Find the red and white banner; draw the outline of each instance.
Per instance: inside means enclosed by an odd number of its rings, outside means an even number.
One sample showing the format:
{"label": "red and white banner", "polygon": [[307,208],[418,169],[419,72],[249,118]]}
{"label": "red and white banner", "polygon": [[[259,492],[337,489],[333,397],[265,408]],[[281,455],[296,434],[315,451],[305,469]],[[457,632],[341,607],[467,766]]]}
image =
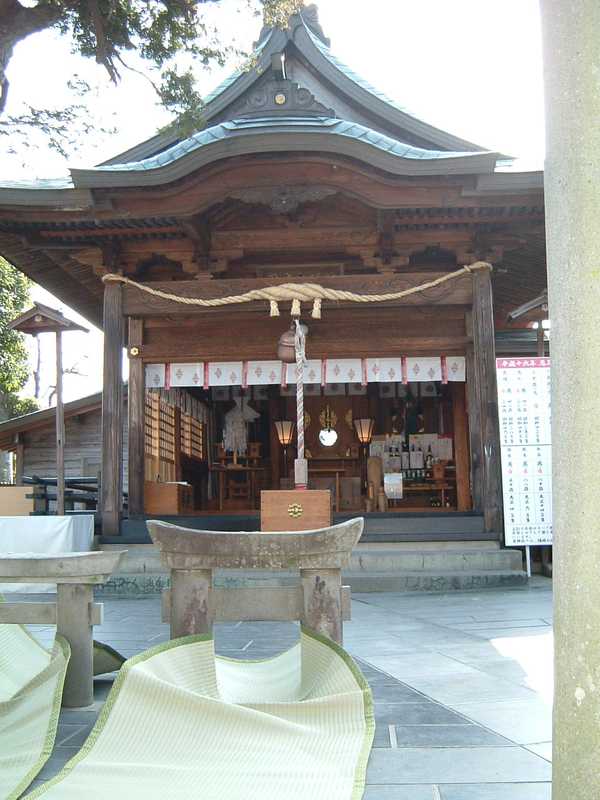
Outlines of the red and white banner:
{"label": "red and white banner", "polygon": [[361,359],[356,358],[352,359],[326,359],[325,364],[324,384],[354,383],[362,381],[363,375],[363,367]]}
{"label": "red and white banner", "polygon": [[145,384],[147,388],[164,388],[165,384],[166,364],[146,364],[145,369]]}
{"label": "red and white banner", "polygon": [[243,362],[210,362],[208,372],[209,382],[209,386],[213,387],[228,386],[242,386]]}
{"label": "red and white banner", "polygon": [[[320,359],[308,359],[304,367],[304,384],[321,384],[322,364]],[[296,364],[286,364],[286,384],[296,384]]]}
{"label": "red and white banner", "polygon": [[[399,356],[386,358],[318,359],[309,359],[304,369],[304,384],[323,386],[333,384],[364,386],[368,383],[395,384],[465,381],[465,356],[422,357]],[[296,365],[275,360],[253,361],[155,364],[147,364],[145,370],[147,388],[161,388],[202,386],[206,389],[213,387],[240,386],[244,388],[255,386],[296,385]],[[547,359],[505,359],[506,366],[538,366],[532,362],[547,362]]]}
{"label": "red and white banner", "polygon": [[280,385],[282,374],[282,362],[273,360],[274,361],[247,361],[247,385],[252,386]]}
{"label": "red and white banner", "polygon": [[415,382],[421,382],[442,381],[441,357],[407,357],[406,362],[408,381]]}
{"label": "red and white banner", "polygon": [[400,382],[403,380],[402,375],[402,357],[396,358],[370,358],[366,359],[367,367],[367,382],[383,382],[387,383],[394,382]]}
{"label": "red and white banner", "polygon": [[178,363],[170,364],[169,375],[169,383],[170,387],[189,387],[193,386],[202,387],[204,382],[204,363],[200,362],[198,363]]}

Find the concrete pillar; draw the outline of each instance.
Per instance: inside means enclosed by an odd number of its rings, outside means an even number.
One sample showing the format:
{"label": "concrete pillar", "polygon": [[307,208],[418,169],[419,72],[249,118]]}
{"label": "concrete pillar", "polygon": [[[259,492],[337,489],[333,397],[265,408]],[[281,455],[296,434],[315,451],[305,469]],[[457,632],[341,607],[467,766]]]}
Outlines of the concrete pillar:
{"label": "concrete pillar", "polygon": [[330,569],[301,569],[300,573],[304,598],[304,613],[303,624],[315,631],[327,636],[337,643],[342,644],[343,634],[341,599],[341,571],[338,567]]}
{"label": "concrete pillar", "polygon": [[89,584],[57,584],[57,633],[65,637],[71,646],[71,655],[65,678],[62,705],[68,708],[90,706],[94,702],[93,689],[93,629],[91,623],[91,605],[93,601],[93,586]]}
{"label": "concrete pillar", "polygon": [[193,569],[187,570],[171,569],[171,639],[194,634],[203,634],[212,633],[212,627],[214,615],[210,596],[212,585],[212,569]]}
{"label": "concrete pillar", "polygon": [[554,707],[553,798],[561,800],[598,797],[600,774],[600,498],[598,487],[598,457],[600,450],[600,394],[598,383],[600,344],[597,327],[600,296],[600,4],[597,0],[541,0],[544,53],[547,139],[545,190],[552,353],[552,407],[554,539],[555,703]]}

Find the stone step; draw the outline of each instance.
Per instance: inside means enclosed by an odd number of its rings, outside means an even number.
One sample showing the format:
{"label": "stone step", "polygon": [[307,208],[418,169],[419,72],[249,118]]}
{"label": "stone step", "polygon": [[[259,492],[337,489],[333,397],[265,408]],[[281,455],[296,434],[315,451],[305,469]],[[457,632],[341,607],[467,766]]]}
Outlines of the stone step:
{"label": "stone step", "polygon": [[359,547],[354,550],[349,570],[356,573],[369,572],[385,573],[392,572],[410,572],[440,570],[445,571],[464,570],[522,570],[522,557],[520,551],[503,549],[431,550],[363,549]]}
{"label": "stone step", "polygon": [[[522,557],[520,551],[505,549],[487,545],[476,548],[468,546],[461,550],[456,547],[430,548],[383,547],[366,545],[355,548],[349,569],[354,572],[388,572],[430,570],[475,570],[522,569]],[[159,550],[155,545],[130,545],[121,563],[120,572],[124,574],[150,574],[166,572],[161,562]],[[116,545],[102,545],[103,550],[117,549]]]}
{"label": "stone step", "polygon": [[480,590],[490,588],[519,586],[526,585],[528,580],[526,572],[522,570],[491,570],[423,571],[395,573],[388,572],[376,573],[345,573],[344,582],[351,587],[352,593],[392,592],[439,592]]}
{"label": "stone step", "polygon": [[[501,549],[489,543],[474,549],[470,542],[462,549],[447,545],[438,548],[408,549],[404,546],[384,547],[377,545],[358,546],[353,553],[350,566],[343,572],[344,580],[356,592],[448,591],[523,584],[526,580],[520,551]],[[105,588],[98,591],[99,596],[143,596],[159,592],[168,586],[168,574],[161,562],[158,548],[153,545],[130,546],[118,572],[107,583]],[[242,571],[223,570],[215,572],[215,586],[242,587],[274,585],[291,585],[297,581],[297,572]],[[115,549],[115,545],[103,545],[103,549]]]}
{"label": "stone step", "polygon": [[[437,592],[477,590],[481,589],[525,585],[528,579],[524,570],[421,570],[397,572],[343,572],[343,583],[350,586],[352,593],[395,592]],[[167,573],[117,573],[102,587],[97,587],[95,593],[98,599],[113,597],[141,597],[158,594],[170,586]],[[232,574],[215,574],[214,586],[233,588],[259,588],[265,586],[291,586],[297,583],[298,577],[291,573],[278,573],[262,574],[237,572]]]}

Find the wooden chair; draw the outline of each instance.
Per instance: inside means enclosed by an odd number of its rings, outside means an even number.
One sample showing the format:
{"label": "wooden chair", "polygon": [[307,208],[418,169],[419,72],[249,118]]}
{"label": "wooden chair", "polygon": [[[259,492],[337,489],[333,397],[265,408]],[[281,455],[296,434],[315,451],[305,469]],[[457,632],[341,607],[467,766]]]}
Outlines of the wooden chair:
{"label": "wooden chair", "polygon": [[[221,532],[192,530],[159,521],[149,520],[147,524],[153,542],[159,546],[163,563],[170,569],[171,589],[163,595],[163,619],[170,622],[172,639],[185,635],[211,633],[213,621],[282,621],[299,620],[309,628],[341,644],[343,637],[343,619],[350,619],[350,589],[341,585],[341,569],[349,563],[352,549],[359,542],[365,520],[357,518],[341,524],[318,530],[297,532]],[[213,573],[215,569],[267,570],[271,571],[297,569],[300,573],[298,585],[246,588],[213,588]]]}

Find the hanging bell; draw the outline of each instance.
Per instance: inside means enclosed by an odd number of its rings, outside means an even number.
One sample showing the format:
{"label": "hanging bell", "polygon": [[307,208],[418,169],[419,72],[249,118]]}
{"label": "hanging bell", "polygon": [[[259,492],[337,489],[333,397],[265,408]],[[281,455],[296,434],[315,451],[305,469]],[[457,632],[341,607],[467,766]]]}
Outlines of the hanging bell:
{"label": "hanging bell", "polygon": [[277,357],[284,363],[295,363],[296,359],[295,346],[295,327],[293,323],[289,330],[285,331],[280,337],[278,342]]}

